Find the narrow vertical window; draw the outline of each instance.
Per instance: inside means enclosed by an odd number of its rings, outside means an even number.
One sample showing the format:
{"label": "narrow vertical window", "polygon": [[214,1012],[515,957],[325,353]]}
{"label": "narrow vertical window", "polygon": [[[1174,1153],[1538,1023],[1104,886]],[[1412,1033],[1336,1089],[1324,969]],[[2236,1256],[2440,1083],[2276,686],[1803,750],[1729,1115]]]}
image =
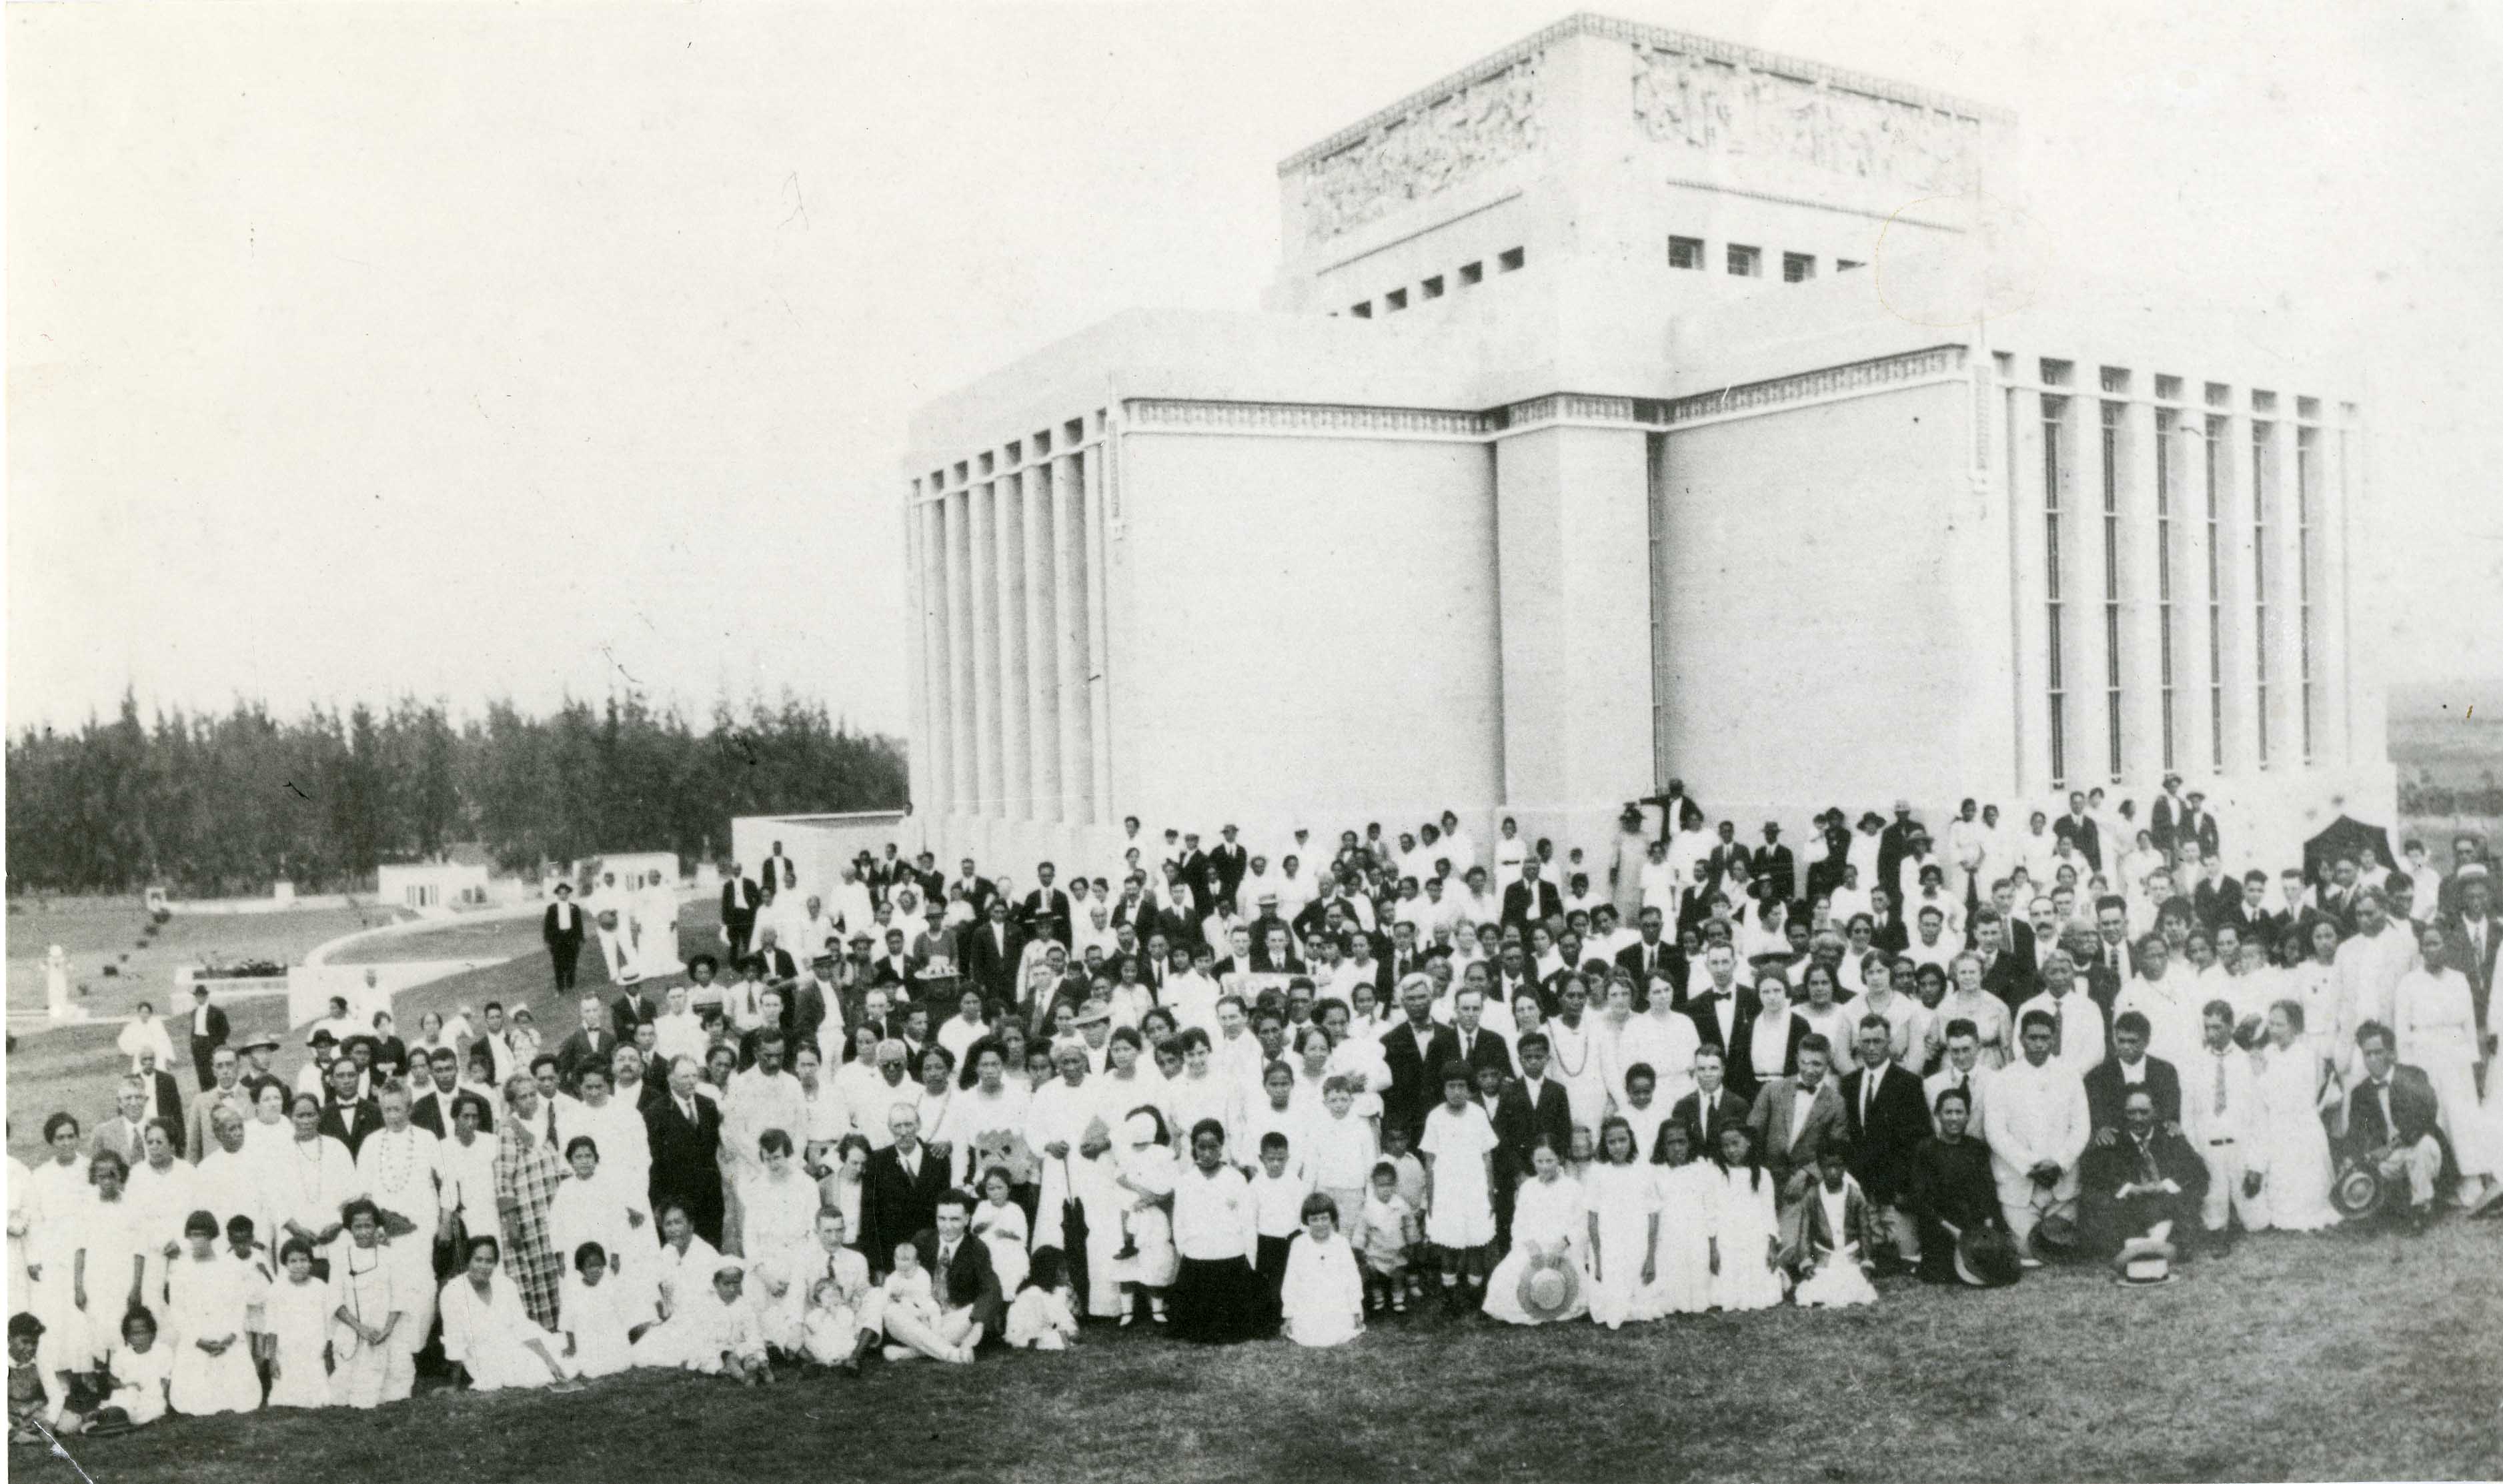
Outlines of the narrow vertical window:
{"label": "narrow vertical window", "polygon": [[2042,397],[2042,502],[2045,536],[2046,661],[2047,734],[2050,779],[2055,786],[2064,785],[2068,777],[2066,750],[2067,738],[2062,527],[2062,475],[2061,439],[2068,399],[2064,397]]}
{"label": "narrow vertical window", "polygon": [[2121,607],[2119,574],[2120,525],[2119,487],[2120,426],[2124,404],[2113,400],[2101,403],[2103,592],[2108,769],[2112,781],[2120,781],[2123,767]]}
{"label": "narrow vertical window", "polygon": [[2299,673],[2302,757],[2307,764],[2314,757],[2314,549],[2313,486],[2317,430],[2306,426],[2297,431],[2295,486],[2297,534],[2297,593],[2299,636]]}
{"label": "narrow vertical window", "polygon": [[2253,717],[2258,766],[2266,768],[2270,759],[2269,700],[2269,601],[2267,574],[2266,450],[2272,425],[2253,420],[2250,442],[2251,483],[2253,654],[2256,694]]}
{"label": "narrow vertical window", "polygon": [[2157,607],[2159,653],[2160,741],[2162,768],[2169,773],[2177,768],[2174,625],[2172,567],[2173,552],[2172,448],[2177,414],[2160,410],[2157,415],[2155,486]]}

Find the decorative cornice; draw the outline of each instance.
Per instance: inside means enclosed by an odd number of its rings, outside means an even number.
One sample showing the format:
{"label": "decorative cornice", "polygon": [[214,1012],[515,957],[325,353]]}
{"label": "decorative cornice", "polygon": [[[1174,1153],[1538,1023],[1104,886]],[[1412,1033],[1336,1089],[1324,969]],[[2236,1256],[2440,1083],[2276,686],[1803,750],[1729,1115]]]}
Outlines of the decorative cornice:
{"label": "decorative cornice", "polygon": [[1962,371],[1966,353],[1961,345],[1945,345],[1891,357],[1861,362],[1684,397],[1666,403],[1663,422],[1671,426],[1876,390],[1932,377],[1945,377]]}
{"label": "decorative cornice", "polygon": [[1924,108],[1935,109],[1984,122],[2008,122],[2014,116],[2008,111],[1864,73],[1672,29],[1579,12],[1435,82],[1287,156],[1277,169],[1284,178],[1370,136],[1388,125],[1508,69],[1520,60],[1556,43],[1578,36],[1591,35],[1692,54],[1736,66]]}
{"label": "decorative cornice", "polygon": [[1124,402],[1124,431],[1335,434],[1386,434],[1445,437],[1481,437],[1491,431],[1487,413],[1445,409],[1269,402],[1235,402],[1171,399],[1133,399]]}

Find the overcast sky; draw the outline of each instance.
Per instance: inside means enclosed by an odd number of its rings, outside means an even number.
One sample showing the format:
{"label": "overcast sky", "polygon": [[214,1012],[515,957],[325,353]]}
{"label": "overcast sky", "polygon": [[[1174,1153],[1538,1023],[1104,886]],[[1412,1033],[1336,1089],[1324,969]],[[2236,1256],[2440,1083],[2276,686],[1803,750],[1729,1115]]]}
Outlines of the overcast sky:
{"label": "overcast sky", "polygon": [[[414,692],[469,711],[497,694],[536,707],[631,683],[702,711],[719,695],[801,693],[869,726],[904,728],[900,459],[912,406],[1133,303],[1252,309],[1277,259],[1279,157],[1565,13],[1560,4],[1013,6],[1010,7],[14,5],[8,8],[8,722],[75,722],[134,684],[145,703],[343,703]],[[2278,3],[2039,7],[1970,1],[1623,4],[1609,10],[2004,103],[2019,111],[2027,208],[2079,265],[2312,314],[2370,344],[2379,612],[2399,678],[2503,673],[2503,449],[2496,367],[2503,349],[2502,11]]]}

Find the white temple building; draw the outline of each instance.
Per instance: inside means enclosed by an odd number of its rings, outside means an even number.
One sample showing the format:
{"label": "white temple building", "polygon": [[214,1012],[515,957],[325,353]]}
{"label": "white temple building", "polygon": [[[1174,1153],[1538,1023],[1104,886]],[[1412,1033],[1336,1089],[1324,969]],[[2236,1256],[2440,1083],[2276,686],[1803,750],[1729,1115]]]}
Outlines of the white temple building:
{"label": "white temple building", "polygon": [[2002,226],[2014,119],[2000,110],[1809,61],[1582,14],[1441,80],[1282,162],[1283,262],[1262,313],[1128,312],[920,409],[908,461],[912,828],[945,860],[967,850],[1023,877],[1039,857],[1109,860],[1124,815],[1214,834],[1232,821],[1257,848],[1379,821],[1390,836],[1452,809],[1483,844],[1500,816],[1604,862],[1619,809],[1677,777],[1714,816],[1779,820],[1797,842],[1816,810],[1911,800],[1936,823],[1968,795],[2023,815],[2095,784],[2144,800],[2170,771],[2208,792],[2235,849],[2278,859],[2339,811],[2388,821],[2395,787],[2366,637],[2350,632],[2349,540],[2366,475],[2364,417],[2349,359],[2239,314],[2109,284],[2042,280]]}

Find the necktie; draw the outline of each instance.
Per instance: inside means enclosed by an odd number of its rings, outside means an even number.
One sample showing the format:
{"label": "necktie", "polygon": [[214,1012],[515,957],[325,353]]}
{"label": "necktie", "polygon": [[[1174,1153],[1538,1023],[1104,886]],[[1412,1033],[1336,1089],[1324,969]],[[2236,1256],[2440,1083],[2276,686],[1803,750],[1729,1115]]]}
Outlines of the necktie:
{"label": "necktie", "polygon": [[1862,1121],[1865,1125],[1873,1107],[1874,1095],[1878,1087],[1880,1074],[1873,1070],[1864,1075],[1864,1094],[1862,1111]]}
{"label": "necktie", "polygon": [[2226,1112],[2226,1063],[2224,1055],[2220,1053],[2215,1059],[2215,1070],[2213,1084],[2213,1112],[2221,1116]]}

